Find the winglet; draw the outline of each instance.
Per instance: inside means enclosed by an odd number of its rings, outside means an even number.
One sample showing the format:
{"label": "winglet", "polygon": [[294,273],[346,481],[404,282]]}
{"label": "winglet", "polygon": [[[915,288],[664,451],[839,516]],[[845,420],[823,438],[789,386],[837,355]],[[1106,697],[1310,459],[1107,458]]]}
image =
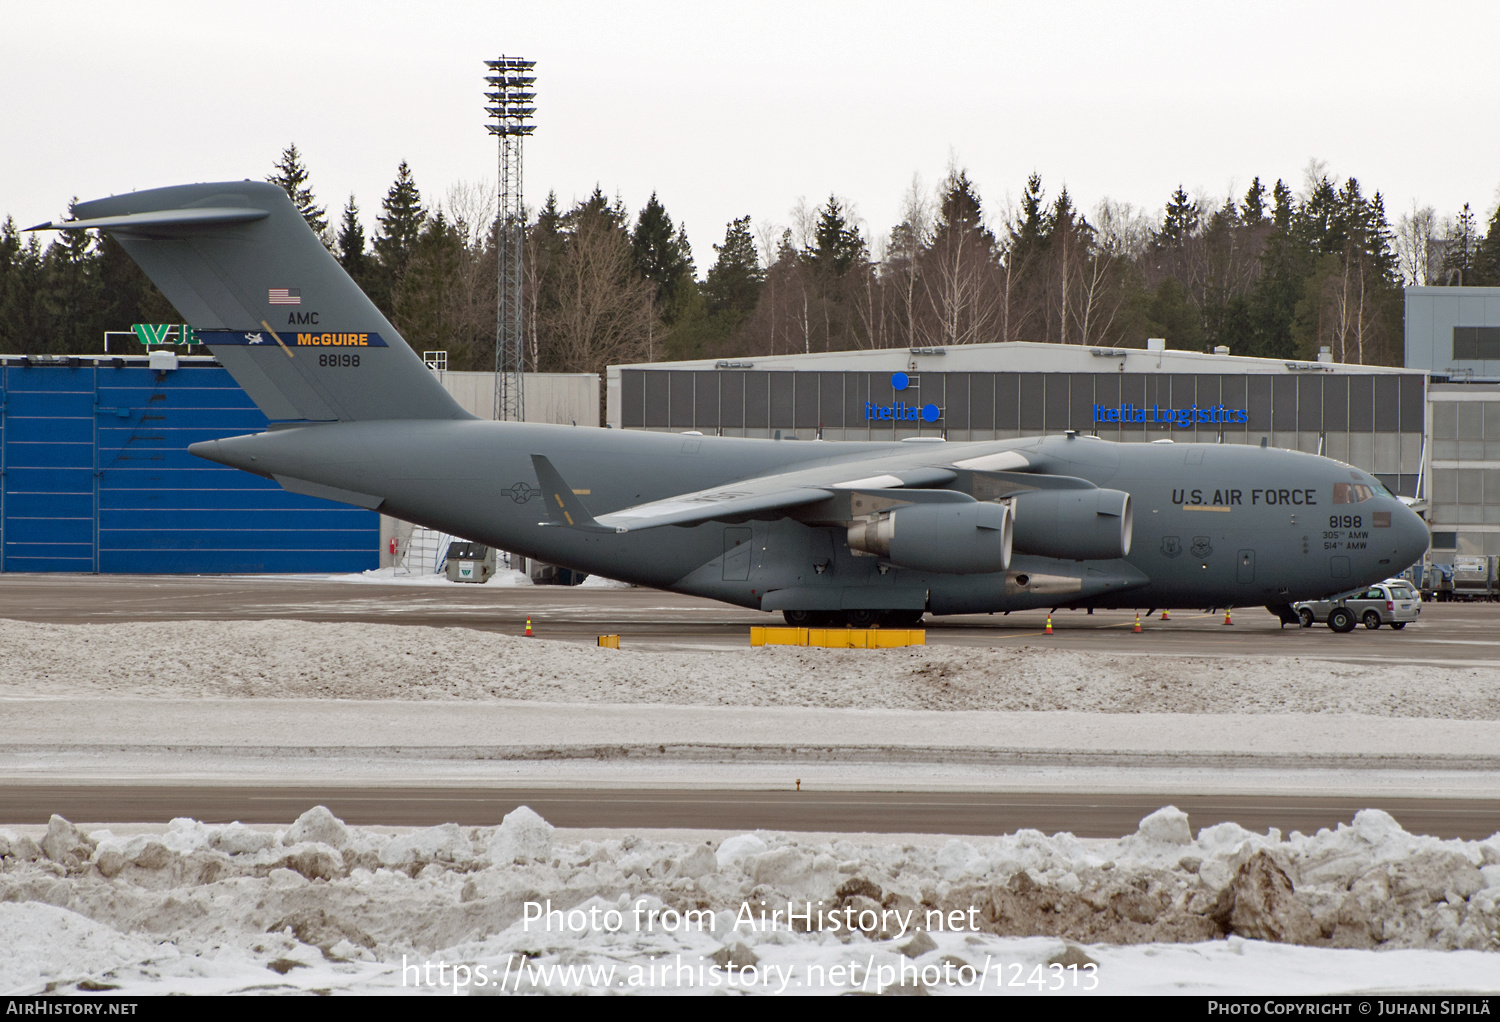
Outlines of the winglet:
{"label": "winglet", "polygon": [[554,527],[569,527],[585,531],[614,533],[627,531],[623,528],[612,528],[598,523],[588,511],[579,498],[563,479],[547,457],[533,453],[532,460],[543,494],[549,520],[538,524]]}

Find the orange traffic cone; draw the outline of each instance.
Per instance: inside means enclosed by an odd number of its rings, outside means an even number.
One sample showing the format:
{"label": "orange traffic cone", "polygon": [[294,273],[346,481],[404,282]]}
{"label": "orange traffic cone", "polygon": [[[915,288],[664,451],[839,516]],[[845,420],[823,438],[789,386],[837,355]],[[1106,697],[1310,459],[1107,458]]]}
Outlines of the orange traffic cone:
{"label": "orange traffic cone", "polygon": [[1233,623],[1231,619],[1230,612],[1229,608],[1226,608],[1225,618],[1222,625],[1232,625]]}
{"label": "orange traffic cone", "polygon": [[1045,631],[1044,634],[1049,635],[1053,635],[1053,630],[1051,618],[1049,613],[1046,619]]}
{"label": "orange traffic cone", "polygon": [[1133,632],[1135,633],[1141,633],[1142,631],[1139,611],[1136,614]]}
{"label": "orange traffic cone", "polygon": [[1169,609],[1163,609],[1160,619],[1163,621],[1170,620],[1169,615]]}
{"label": "orange traffic cone", "polygon": [[524,634],[525,637],[534,637],[534,634],[530,617],[527,616]]}

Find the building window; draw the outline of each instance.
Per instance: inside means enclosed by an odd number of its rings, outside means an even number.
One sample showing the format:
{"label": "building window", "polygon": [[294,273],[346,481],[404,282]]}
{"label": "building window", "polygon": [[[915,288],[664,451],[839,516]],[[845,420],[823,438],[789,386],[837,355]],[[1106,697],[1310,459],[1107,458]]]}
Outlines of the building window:
{"label": "building window", "polygon": [[1500,326],[1454,326],[1453,331],[1453,360],[1500,360]]}

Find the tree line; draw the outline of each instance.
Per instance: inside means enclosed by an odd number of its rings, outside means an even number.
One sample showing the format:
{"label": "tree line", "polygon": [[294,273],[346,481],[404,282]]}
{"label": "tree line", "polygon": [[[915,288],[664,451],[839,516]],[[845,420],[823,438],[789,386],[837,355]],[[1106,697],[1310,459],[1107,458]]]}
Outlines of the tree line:
{"label": "tree line", "polygon": [[[687,237],[654,193],[636,214],[598,189],[566,209],[550,194],[526,224],[522,318],[529,370],[600,373],[609,364],[672,359],[1023,340],[1141,348],[1148,337],[1165,337],[1172,348],[1207,350],[1223,344],[1239,355],[1309,359],[1326,345],[1338,362],[1398,365],[1402,357],[1402,285],[1500,285],[1500,208],[1484,223],[1469,205],[1450,217],[1419,205],[1391,220],[1380,192],[1369,194],[1356,178],[1334,181],[1314,162],[1300,188],[1253,179],[1244,195],[1215,199],[1176,188],[1158,213],[1107,199],[1085,214],[1064,186],[1051,195],[1038,174],[1029,176],[1016,205],[990,210],[965,170],[954,167],[934,189],[914,180],[902,200],[899,222],[884,236],[872,237],[845,200],[833,195],[816,208],[799,201],[786,227],[731,220],[709,268],[700,276]],[[440,202],[424,198],[406,161],[382,200],[369,237],[353,195],[333,224],[317,199],[298,149],[284,149],[267,180],[280,185],[343,267],[417,350],[446,350],[451,369],[487,370],[494,366],[496,272],[494,195],[476,186],[454,186]],[[77,232],[43,243],[7,219],[0,229],[0,351],[20,353],[98,353],[103,331],[181,318],[114,241]]]}

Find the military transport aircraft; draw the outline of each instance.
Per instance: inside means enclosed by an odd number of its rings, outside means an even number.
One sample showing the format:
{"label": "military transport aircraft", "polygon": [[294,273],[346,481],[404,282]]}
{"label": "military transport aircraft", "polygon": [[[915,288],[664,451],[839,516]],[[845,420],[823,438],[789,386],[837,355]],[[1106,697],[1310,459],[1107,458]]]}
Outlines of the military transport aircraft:
{"label": "military transport aircraft", "polygon": [[341,501],[585,572],[783,614],[790,623],[898,624],[937,615],[1047,607],[1220,608],[1260,604],[1292,623],[1291,605],[1372,583],[1405,569],[1427,549],[1424,523],[1368,473],[1320,456],[1244,445],[1117,443],[1078,434],[987,442],[793,442],[485,421],[464,412],[319,241],[278,186],[248,181],[161,188],[76,204],[73,219],[32,229],[104,230],[136,260],[273,424],[265,432],[191,445],[194,455],[273,479],[289,491]]}

